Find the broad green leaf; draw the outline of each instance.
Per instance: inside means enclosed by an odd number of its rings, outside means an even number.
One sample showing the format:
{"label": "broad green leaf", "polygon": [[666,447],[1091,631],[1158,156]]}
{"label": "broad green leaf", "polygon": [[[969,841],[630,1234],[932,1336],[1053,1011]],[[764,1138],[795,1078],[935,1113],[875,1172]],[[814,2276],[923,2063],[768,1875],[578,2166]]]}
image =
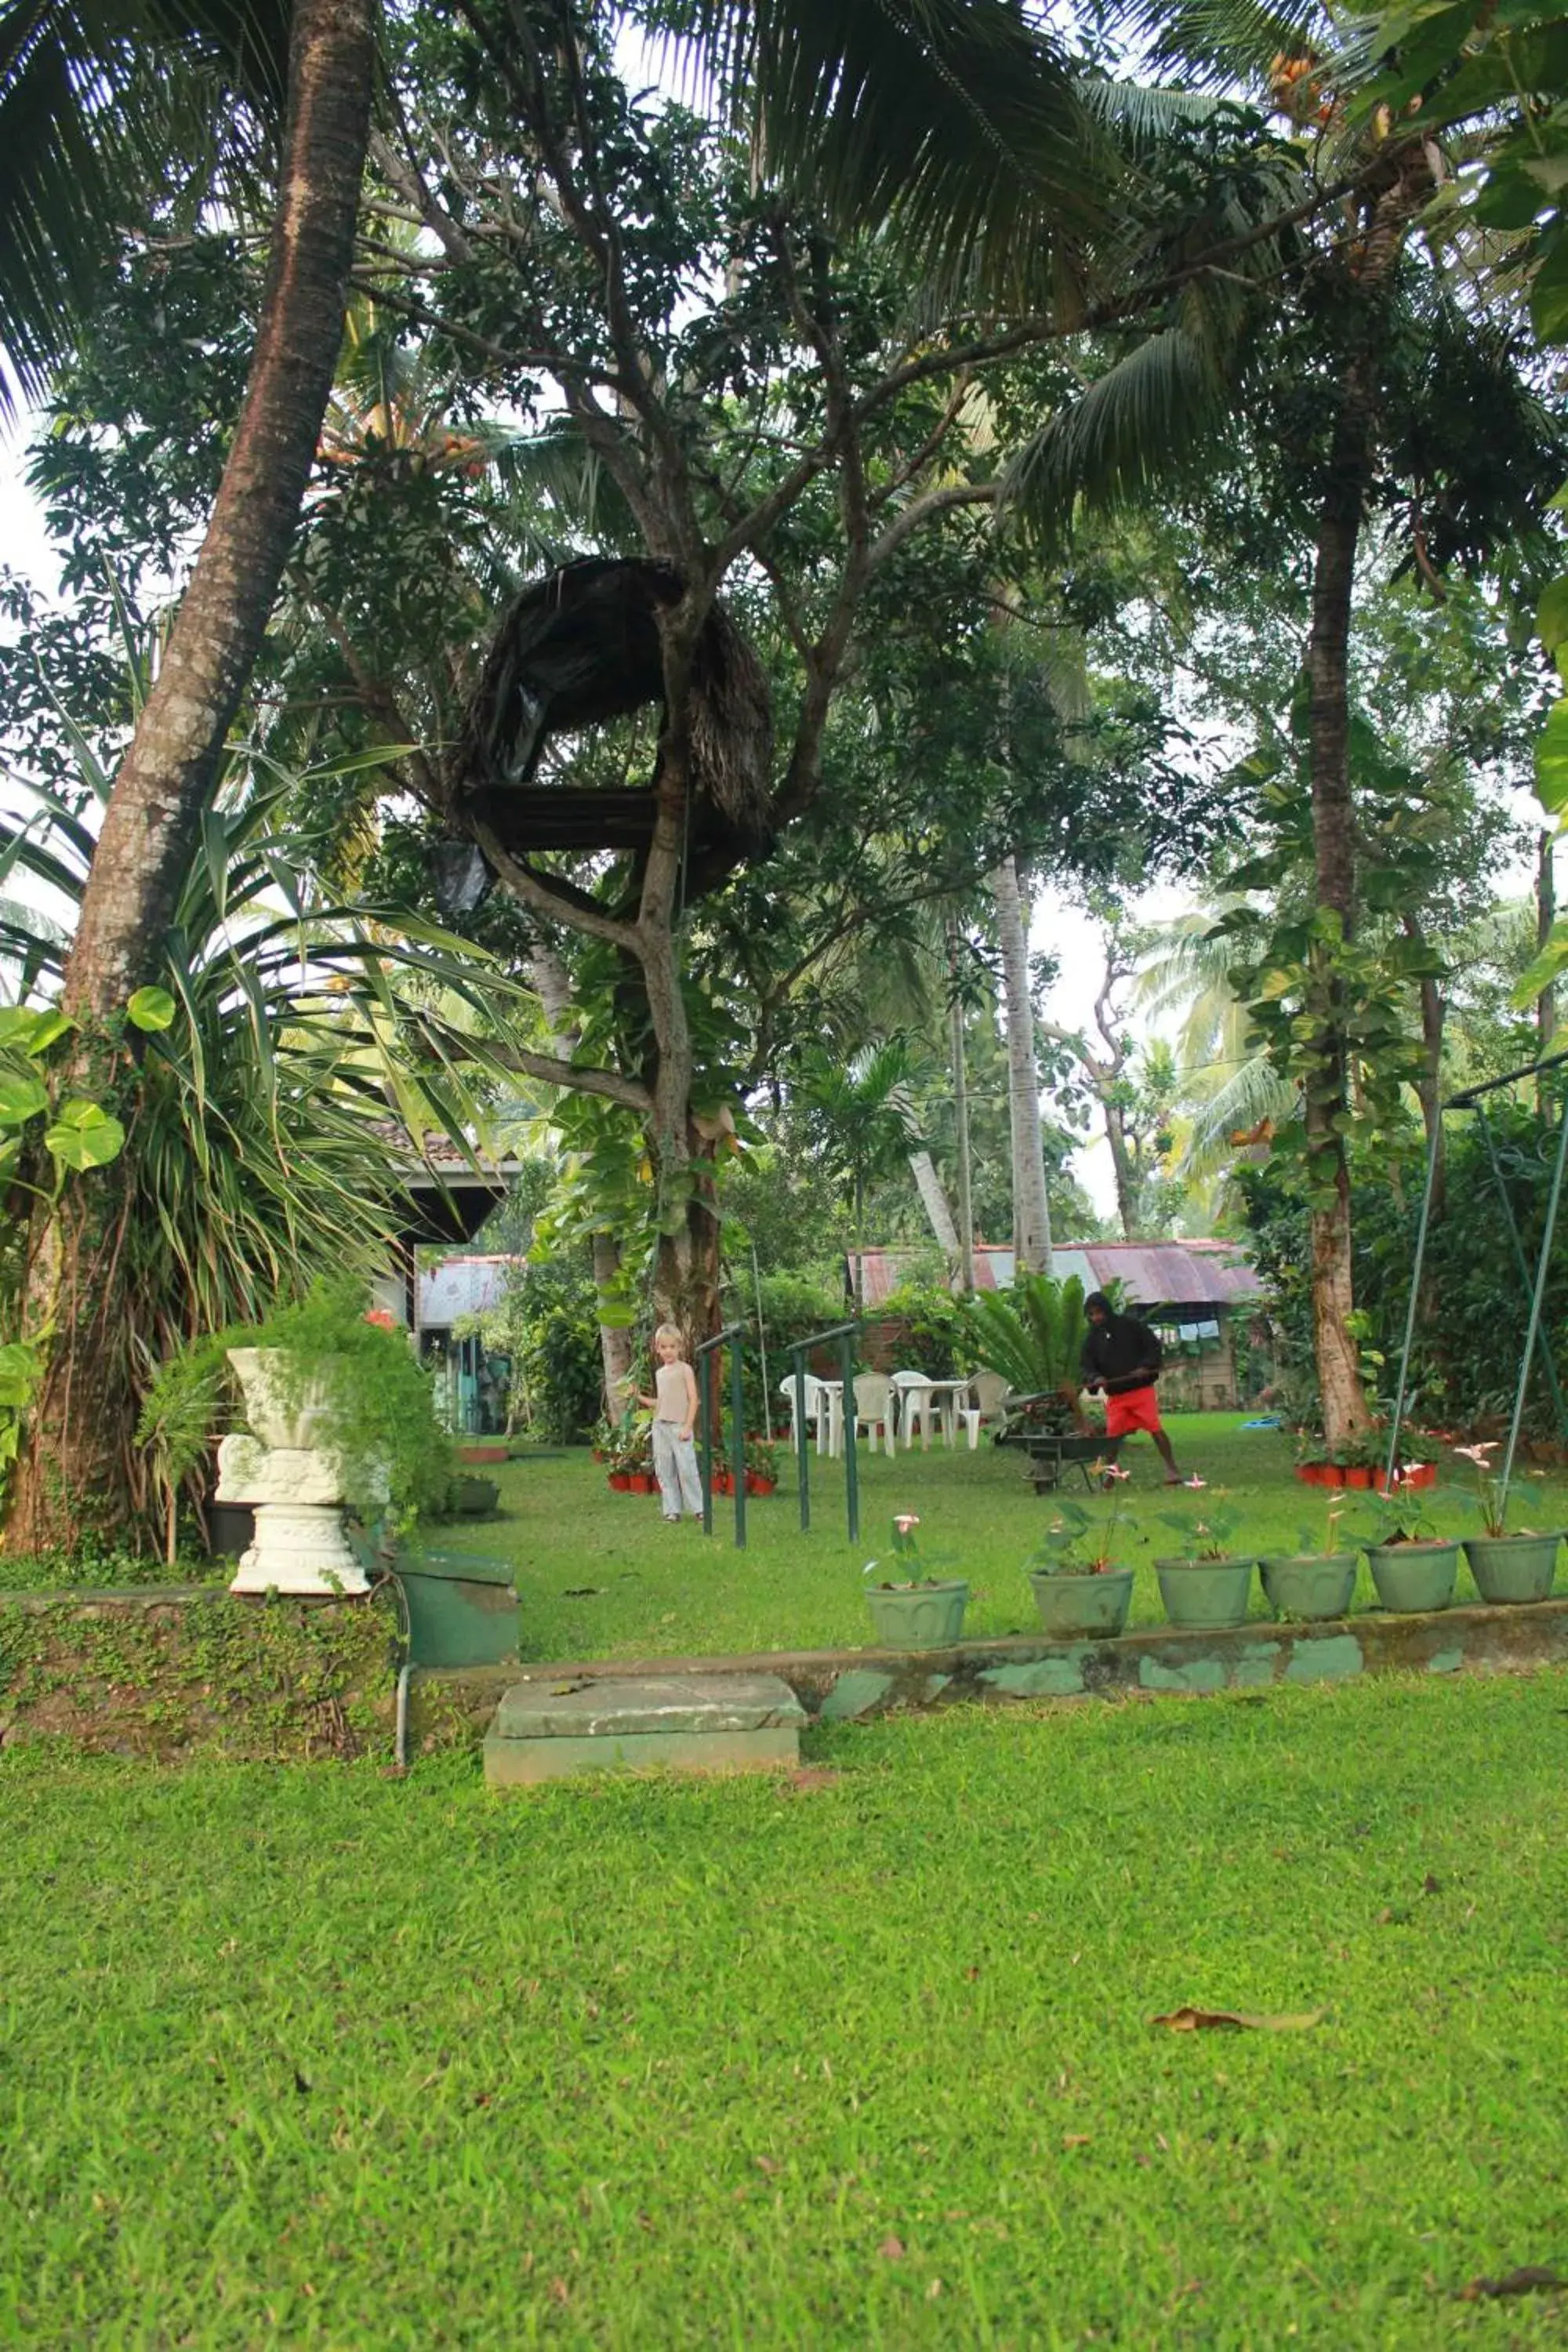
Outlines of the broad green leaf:
{"label": "broad green leaf", "polygon": [[1568,573],[1551,581],[1541,600],[1537,614],[1537,631],[1547,652],[1553,652],[1568,636]]}
{"label": "broad green leaf", "polygon": [[29,1402],[37,1384],[39,1370],[38,1351],[28,1342],[16,1341],[0,1346],[0,1408],[20,1409]]}
{"label": "broad green leaf", "polygon": [[1531,320],[1537,338],[1543,345],[1568,340],[1568,236],[1560,226],[1544,239],[1544,257],[1531,286]]}
{"label": "broad green leaf", "polygon": [[1556,815],[1568,806],[1568,697],[1555,703],[1535,746],[1536,794],[1546,812]]}
{"label": "broad green leaf", "polygon": [[150,1033],[163,1031],[171,1026],[175,1017],[177,1008],[174,998],[166,989],[155,986],[147,986],[135,991],[126,1005],[127,1017],[138,1030]]}
{"label": "broad green leaf", "polygon": [[109,1164],[120,1155],[126,1135],[121,1121],[89,1099],[78,1097],[65,1103],[55,1124],[47,1131],[44,1139],[47,1150],[62,1165],[80,1171]]}
{"label": "broad green leaf", "polygon": [[47,1108],[47,1093],[40,1082],[27,1075],[0,1076],[0,1127],[18,1127]]}

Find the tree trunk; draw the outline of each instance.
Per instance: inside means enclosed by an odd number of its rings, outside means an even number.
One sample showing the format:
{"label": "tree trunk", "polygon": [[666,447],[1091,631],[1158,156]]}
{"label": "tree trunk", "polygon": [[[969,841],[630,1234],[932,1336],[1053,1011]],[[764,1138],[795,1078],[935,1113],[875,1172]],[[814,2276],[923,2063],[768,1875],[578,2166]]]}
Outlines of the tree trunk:
{"label": "tree trunk", "polygon": [[935,1238],[948,1258],[950,1268],[956,1265],[960,1257],[960,1244],[952,1209],[929,1151],[921,1150],[909,1154],[909,1164]]}
{"label": "tree trunk", "polygon": [[[629,1328],[599,1322],[599,1338],[606,1412],[611,1420],[617,1419],[632,1400],[632,1334]],[[614,1235],[607,1232],[597,1232],[592,1237],[593,1269],[595,1285],[601,1296],[614,1287],[620,1273],[621,1247]]]}
{"label": "tree trunk", "polygon": [[966,1296],[974,1290],[973,1220],[971,1147],[963,1005],[955,994],[951,1011],[952,1042],[952,1070],[956,1132],[958,1194],[959,1268],[962,1289]]}
{"label": "tree trunk", "polygon": [[[527,956],[529,973],[539,994],[550,1032],[552,1051],[568,1060],[580,1042],[569,971],[554,945],[542,936],[536,936]],[[631,1400],[632,1338],[629,1328],[600,1320],[598,1328],[605,1410],[610,1420],[617,1420]],[[615,1234],[604,1230],[591,1235],[593,1274],[600,1298],[616,1288],[619,1277],[622,1252]]]}
{"label": "tree trunk", "polygon": [[[159,670],[109,799],[65,978],[63,1003],[83,1025],[70,1082],[101,1100],[124,1087],[127,1072],[103,1029],[138,987],[161,976],[166,935],[196,843],[202,809],[262,640],[291,541],[336,366],[368,131],[374,58],[371,0],[294,0],[289,92],[268,271],[249,380],[209,525]],[[58,1299],[47,1366],[18,1467],[8,1542],[18,1552],[70,1545],[90,1517],[123,1536],[135,1508],[128,1465],[138,1402],[130,1382],[104,1377],[104,1329],[134,1310],[115,1290],[121,1213],[134,1192],[134,1125],[122,1161],[68,1189],[65,1214],[35,1238],[28,1284],[28,1328],[41,1329]]]}
{"label": "tree trunk", "polygon": [[1042,1141],[1033,1006],[1029,984],[1026,914],[1014,858],[1009,856],[986,878],[995,907],[1004,975],[1008,1060],[1015,1255],[1018,1270],[1051,1272],[1051,1235]]}
{"label": "tree trunk", "polygon": [[1102,1097],[1101,1107],[1112,1163],[1120,1221],[1125,1240],[1138,1240],[1139,1184],[1128,1142],[1122,1110],[1117,1102]]}
{"label": "tree trunk", "polygon": [[[1372,426],[1368,362],[1359,357],[1348,366],[1315,544],[1310,627],[1306,656],[1310,700],[1310,759],[1317,907],[1333,915],[1345,941],[1352,936],[1355,908],[1354,833],[1349,761],[1350,725],[1348,661],[1354,568],[1371,457]],[[1307,1077],[1304,1111],[1309,1171],[1313,1328],[1325,1435],[1331,1444],[1342,1443],[1371,1425],[1348,1319],[1354,1307],[1349,1171],[1341,1123],[1349,1103],[1342,984],[1331,952],[1325,958],[1313,1008],[1324,1023]]]}

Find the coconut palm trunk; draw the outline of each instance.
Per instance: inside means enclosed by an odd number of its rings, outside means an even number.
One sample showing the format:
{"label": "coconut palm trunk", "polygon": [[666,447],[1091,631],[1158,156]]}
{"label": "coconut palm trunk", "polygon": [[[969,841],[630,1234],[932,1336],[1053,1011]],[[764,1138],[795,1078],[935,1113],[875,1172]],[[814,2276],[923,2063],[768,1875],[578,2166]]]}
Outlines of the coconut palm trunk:
{"label": "coconut palm trunk", "polygon": [[[1310,701],[1310,759],[1317,907],[1334,917],[1346,942],[1353,931],[1355,881],[1354,831],[1349,761],[1350,722],[1348,669],[1353,575],[1372,457],[1372,422],[1366,362],[1358,358],[1349,368],[1315,542],[1310,627],[1306,657]],[[1342,983],[1327,962],[1315,1011],[1322,1025],[1305,1089],[1305,1124],[1310,1176],[1310,1248],[1314,1348],[1326,1438],[1336,1444],[1364,1430],[1371,1423],[1349,1325],[1353,1298],[1350,1175],[1342,1127],[1349,1106]]]}
{"label": "coconut palm trunk", "polygon": [[1026,907],[1020,887],[1016,862],[1010,855],[986,877],[995,908],[1003,966],[1009,1077],[1009,1097],[1016,1265],[1019,1271],[1050,1272],[1051,1237],[1042,1139],[1033,1003],[1029,984]]}
{"label": "coconut palm trunk", "polygon": [[[153,689],[112,786],[65,979],[64,1004],[82,1026],[68,1085],[102,1099],[124,1090],[128,1074],[112,1034],[115,1019],[134,990],[160,976],[167,929],[198,836],[202,804],[261,644],[297,521],[336,363],[368,132],[374,63],[373,0],[296,0],[291,26],[289,89],[270,258],[250,376],[209,525]],[[52,1328],[48,1359],[18,1469],[7,1543],[19,1553],[73,1544],[91,1518],[121,1529],[136,1517],[130,1457],[137,1400],[103,1376],[104,1340],[114,1317],[117,1231],[135,1178],[133,1121],[123,1160],[75,1190],[67,1213],[34,1235],[28,1292],[29,1328]]]}

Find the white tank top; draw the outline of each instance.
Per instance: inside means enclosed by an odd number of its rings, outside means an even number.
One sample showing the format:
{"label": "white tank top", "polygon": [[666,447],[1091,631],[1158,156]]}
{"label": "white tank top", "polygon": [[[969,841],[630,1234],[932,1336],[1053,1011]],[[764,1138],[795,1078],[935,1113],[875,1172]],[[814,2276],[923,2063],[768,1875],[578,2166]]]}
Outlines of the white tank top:
{"label": "white tank top", "polygon": [[656,1375],[657,1419],[682,1425],[688,1419],[689,1396],[686,1381],[687,1369],[683,1363],[658,1365]]}

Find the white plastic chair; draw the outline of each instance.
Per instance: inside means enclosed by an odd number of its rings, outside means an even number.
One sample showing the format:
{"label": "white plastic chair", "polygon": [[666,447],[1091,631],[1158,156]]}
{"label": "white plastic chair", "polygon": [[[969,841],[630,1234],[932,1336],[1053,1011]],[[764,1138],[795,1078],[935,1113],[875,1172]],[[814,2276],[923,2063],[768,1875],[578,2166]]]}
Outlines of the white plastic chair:
{"label": "white plastic chair", "polygon": [[891,1383],[886,1375],[869,1372],[858,1375],[853,1382],[855,1430],[858,1440],[863,1425],[870,1431],[870,1450],[875,1453],[878,1434],[881,1434],[887,1451],[890,1455],[897,1450]]}
{"label": "white plastic chair", "polygon": [[[818,1377],[806,1373],[803,1379],[805,1418],[813,1429],[818,1454],[833,1451],[834,1399],[825,1384]],[[795,1441],[794,1416],[796,1401],[796,1382],[792,1375],[780,1381],[779,1393],[788,1405],[791,1416],[791,1439]]]}
{"label": "white plastic chair", "polygon": [[918,1420],[922,1450],[928,1447],[932,1409],[931,1378],[922,1372],[905,1370],[891,1374],[891,1384],[898,1400],[898,1435],[908,1451],[912,1445],[914,1427]]}
{"label": "white plastic chair", "polygon": [[971,1404],[963,1414],[967,1429],[970,1451],[977,1448],[982,1427],[988,1423],[999,1424],[1005,1419],[1005,1400],[1011,1392],[1011,1384],[1004,1375],[988,1369],[982,1369],[973,1375],[970,1383]]}

